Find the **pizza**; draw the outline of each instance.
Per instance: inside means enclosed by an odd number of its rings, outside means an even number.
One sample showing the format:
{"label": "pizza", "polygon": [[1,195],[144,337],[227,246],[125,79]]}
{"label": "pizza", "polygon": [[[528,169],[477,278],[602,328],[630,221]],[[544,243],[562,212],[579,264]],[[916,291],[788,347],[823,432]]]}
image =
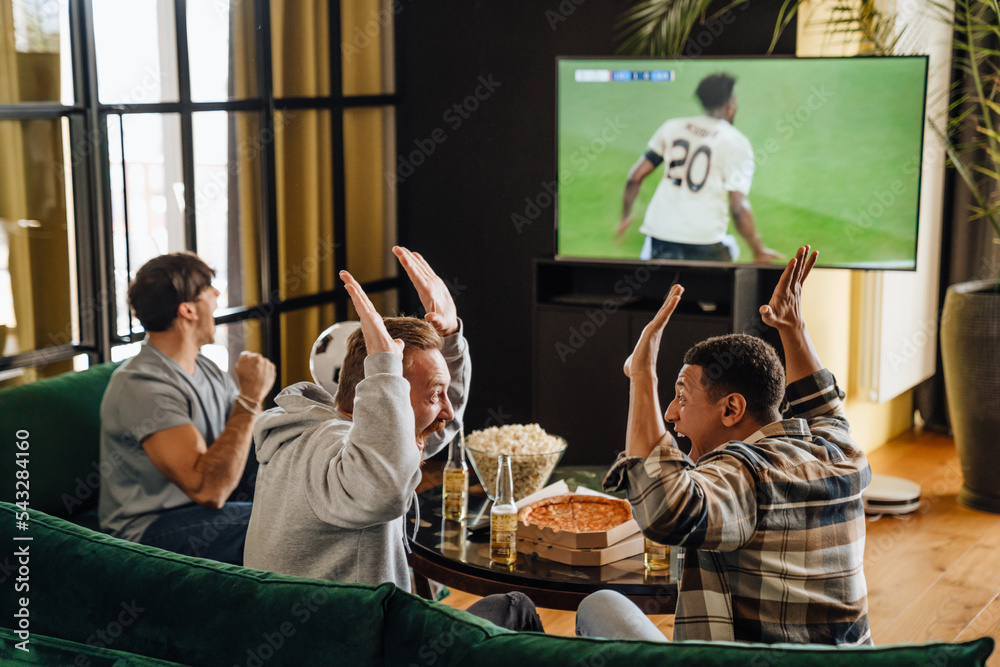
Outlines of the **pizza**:
{"label": "pizza", "polygon": [[526,525],[533,525],[558,531],[565,531],[577,533],[588,532],[599,532],[609,530],[631,519],[631,509],[629,501],[590,495],[564,494],[545,498],[523,507],[518,514],[519,521]]}

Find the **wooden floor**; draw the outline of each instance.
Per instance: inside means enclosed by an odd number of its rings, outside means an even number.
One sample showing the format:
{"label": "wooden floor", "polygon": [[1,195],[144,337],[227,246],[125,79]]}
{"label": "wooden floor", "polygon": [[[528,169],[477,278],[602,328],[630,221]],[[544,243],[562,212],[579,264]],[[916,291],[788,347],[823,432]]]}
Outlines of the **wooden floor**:
{"label": "wooden floor", "polygon": [[[955,500],[962,478],[952,439],[939,434],[910,432],[868,455],[873,472],[903,477],[918,482],[922,488],[922,505],[916,513],[903,517],[868,518],[865,565],[869,594],[869,618],[876,645],[933,640],[964,640],[989,635],[1000,641],[1000,516],[974,511],[957,505]],[[547,633],[565,635],[574,635],[574,612],[539,609]],[[463,609],[478,599],[475,595],[453,590],[443,603]],[[653,616],[653,620],[669,638],[672,634],[673,616]],[[1000,649],[987,662],[992,667],[1000,667]]]}

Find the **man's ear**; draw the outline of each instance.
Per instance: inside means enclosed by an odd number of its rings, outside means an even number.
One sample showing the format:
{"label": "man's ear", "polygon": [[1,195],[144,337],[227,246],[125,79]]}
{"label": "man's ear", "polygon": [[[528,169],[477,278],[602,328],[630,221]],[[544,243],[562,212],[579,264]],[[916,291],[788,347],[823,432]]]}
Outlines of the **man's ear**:
{"label": "man's ear", "polygon": [[722,418],[723,424],[727,427],[731,427],[739,423],[746,414],[746,399],[741,393],[732,393],[723,398],[723,413]]}
{"label": "man's ear", "polygon": [[179,319],[189,320],[193,320],[197,319],[197,313],[190,302],[184,302],[179,304],[176,317]]}

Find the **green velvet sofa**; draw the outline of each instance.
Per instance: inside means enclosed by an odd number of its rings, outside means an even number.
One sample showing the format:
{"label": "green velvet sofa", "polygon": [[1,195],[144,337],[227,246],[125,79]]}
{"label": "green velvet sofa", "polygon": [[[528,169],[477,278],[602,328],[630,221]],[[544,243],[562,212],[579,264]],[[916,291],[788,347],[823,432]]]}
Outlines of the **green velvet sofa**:
{"label": "green velvet sofa", "polygon": [[[112,367],[99,366],[84,372],[0,391],[0,433],[8,444],[3,458],[4,492],[0,504],[1,547],[0,580],[6,593],[0,599],[0,665],[209,665],[259,667],[282,665],[469,665],[486,666],[577,665],[639,667],[645,665],[822,665],[852,667],[867,665],[983,665],[994,646],[990,638],[959,644],[935,643],[854,649],[781,645],[622,642],[507,632],[466,613],[403,592],[389,584],[374,587],[295,578],[183,556],[119,540],[51,514],[77,519],[88,516],[96,499],[96,419],[97,407]],[[29,431],[30,510],[13,505],[15,476],[18,431]]]}
{"label": "green velvet sofa", "polygon": [[[965,644],[933,644],[856,649],[738,644],[618,642],[505,631],[464,612],[402,592],[390,583],[375,587],[295,578],[178,555],[120,540],[36,511],[28,512],[25,531],[15,529],[20,509],[4,502],[0,506],[0,525],[4,526],[7,587],[19,579],[23,590],[2,597],[0,615],[7,630],[0,634],[0,663],[7,665],[26,658],[37,664],[168,664],[260,667],[279,665],[468,665],[501,667],[539,665],[740,665],[813,665],[856,667],[860,665],[982,665],[994,645],[988,638]],[[30,541],[13,541],[12,537],[31,537]],[[26,547],[28,556],[14,555]]]}
{"label": "green velvet sofa", "polygon": [[[100,477],[99,436],[100,430],[100,404],[111,375],[119,363],[107,363],[94,366],[85,371],[65,374],[27,384],[0,389],[0,433],[6,442],[12,442],[19,432],[27,437],[17,439],[28,443],[31,507],[96,529],[98,524],[96,514]],[[0,457],[0,500],[13,501],[17,460],[11,455]]]}

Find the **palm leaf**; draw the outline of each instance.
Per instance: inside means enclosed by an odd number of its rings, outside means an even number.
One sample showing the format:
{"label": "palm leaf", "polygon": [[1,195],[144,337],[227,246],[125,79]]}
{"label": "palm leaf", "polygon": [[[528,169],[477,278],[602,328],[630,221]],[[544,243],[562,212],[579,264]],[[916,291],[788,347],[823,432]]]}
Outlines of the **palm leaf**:
{"label": "palm leaf", "polygon": [[684,48],[696,26],[748,1],[744,0],[735,0],[706,19],[706,14],[712,0],[642,0],[621,15],[616,25],[619,42],[618,52],[622,54],[670,57],[683,55]]}

